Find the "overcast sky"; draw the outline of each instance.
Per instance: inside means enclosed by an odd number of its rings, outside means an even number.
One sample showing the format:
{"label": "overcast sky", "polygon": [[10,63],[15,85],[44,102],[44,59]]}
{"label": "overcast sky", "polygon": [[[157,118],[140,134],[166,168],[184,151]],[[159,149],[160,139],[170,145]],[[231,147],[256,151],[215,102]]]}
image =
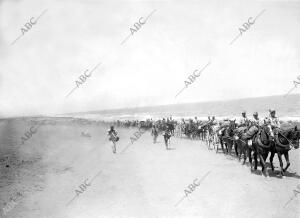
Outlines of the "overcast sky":
{"label": "overcast sky", "polygon": [[[229,1],[219,0],[187,1],[115,1],[81,0],[0,0],[0,117],[36,114],[47,114],[128,107],[221,100],[284,94],[293,87],[293,82],[300,74],[300,1],[263,1],[245,0]],[[210,64],[200,76],[179,95],[174,97],[184,86],[184,82],[191,73],[204,67],[210,60]],[[91,70],[100,62],[102,63],[82,85],[66,98],[67,94],[75,87],[75,82],[85,70]],[[255,17],[265,10],[252,26],[231,45],[229,44],[239,33],[239,28],[251,17]],[[141,17],[146,18],[153,10],[154,12],[140,29],[132,34],[123,45],[119,44],[131,33],[130,29]],[[33,22],[44,10],[48,10],[40,18],[37,23],[12,45],[13,41],[22,34],[21,29],[34,16]],[[292,92],[300,93],[299,87]]]}

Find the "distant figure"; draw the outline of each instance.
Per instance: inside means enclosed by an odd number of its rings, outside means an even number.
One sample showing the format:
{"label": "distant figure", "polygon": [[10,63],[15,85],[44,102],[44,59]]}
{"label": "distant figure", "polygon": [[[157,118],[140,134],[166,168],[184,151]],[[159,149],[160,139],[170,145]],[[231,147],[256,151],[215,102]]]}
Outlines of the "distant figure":
{"label": "distant figure", "polygon": [[158,131],[155,125],[153,125],[152,129],[151,134],[153,137],[153,142],[155,145],[156,141],[157,143]]}
{"label": "distant figure", "polygon": [[109,140],[112,141],[112,147],[113,153],[116,153],[116,143],[119,139],[120,138],[116,135],[118,134],[116,130],[115,130],[113,125],[112,127],[111,125],[110,130],[108,130]]}
{"label": "distant figure", "polygon": [[171,132],[169,128],[167,127],[169,126],[167,126],[165,131],[163,135],[165,143],[166,148],[168,151],[169,147],[171,135]]}

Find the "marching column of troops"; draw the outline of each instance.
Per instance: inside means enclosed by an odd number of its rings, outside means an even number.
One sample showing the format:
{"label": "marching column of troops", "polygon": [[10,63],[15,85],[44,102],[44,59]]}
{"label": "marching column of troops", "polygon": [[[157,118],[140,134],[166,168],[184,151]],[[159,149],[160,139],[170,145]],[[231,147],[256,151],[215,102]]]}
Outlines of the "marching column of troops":
{"label": "marching column of troops", "polygon": [[[260,118],[257,112],[254,112],[252,118],[248,118],[245,111],[243,111],[241,119],[237,121],[232,119],[224,119],[218,122],[213,115],[208,117],[208,120],[200,120],[196,117],[188,120],[183,119],[179,122],[170,117],[157,120],[147,119],[146,121],[130,120],[111,122],[111,129],[108,131],[109,139],[113,144],[113,152],[116,153],[116,143],[119,139],[115,130],[114,126],[120,127],[137,128],[146,130],[150,130],[153,137],[153,143],[157,143],[157,139],[160,133],[163,137],[166,149],[170,149],[170,138],[173,136],[183,138],[183,137],[195,140],[201,140],[205,141],[209,149],[211,144],[218,151],[220,146],[225,154],[231,154],[231,149],[234,148],[236,154],[239,158],[244,157],[244,164],[248,157],[252,165],[252,152],[254,156],[255,165],[254,169],[257,170],[257,158],[259,159],[263,172],[265,169],[265,161],[270,151],[271,153],[270,159],[272,170],[274,170],[272,161],[275,153],[277,153],[279,158],[282,176],[290,165],[289,160],[288,151],[293,147],[298,149],[299,143],[300,133],[296,126],[287,130],[282,130],[279,120],[274,109],[269,109],[269,117]],[[283,154],[287,162],[287,167],[283,168],[281,156]]]}

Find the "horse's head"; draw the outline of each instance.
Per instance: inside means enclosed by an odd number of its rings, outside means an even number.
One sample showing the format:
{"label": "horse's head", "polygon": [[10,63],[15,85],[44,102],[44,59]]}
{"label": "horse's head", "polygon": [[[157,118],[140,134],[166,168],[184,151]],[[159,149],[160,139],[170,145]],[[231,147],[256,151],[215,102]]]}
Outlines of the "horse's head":
{"label": "horse's head", "polygon": [[229,128],[233,130],[236,129],[236,125],[237,126],[235,121],[237,120],[235,118],[234,120],[230,120],[229,123]]}
{"label": "horse's head", "polygon": [[298,149],[299,147],[300,131],[296,125],[294,128],[289,129],[287,134],[286,137],[291,141],[292,145],[295,149]]}
{"label": "horse's head", "polygon": [[267,124],[263,125],[261,127],[261,136],[262,142],[263,140],[265,144],[266,143],[272,139],[271,132],[271,130]]}
{"label": "horse's head", "polygon": [[229,125],[227,129],[227,133],[229,136],[233,136],[234,132],[234,130],[235,130],[237,125],[236,125],[235,121],[236,121],[236,119],[234,120],[230,120],[229,123]]}

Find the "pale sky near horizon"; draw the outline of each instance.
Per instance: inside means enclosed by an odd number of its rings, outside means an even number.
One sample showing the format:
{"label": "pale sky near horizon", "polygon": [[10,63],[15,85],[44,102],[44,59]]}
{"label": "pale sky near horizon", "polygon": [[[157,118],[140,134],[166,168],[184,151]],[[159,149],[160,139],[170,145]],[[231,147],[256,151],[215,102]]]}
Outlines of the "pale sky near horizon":
{"label": "pale sky near horizon", "polygon": [[[246,0],[151,1],[50,0],[0,0],[0,117],[42,114],[55,114],[71,112],[192,102],[199,102],[285,94],[294,86],[293,82],[300,74],[300,1]],[[210,60],[210,64],[195,81],[175,99],[175,95],[184,87],[184,82],[194,70],[203,68]],[[96,66],[100,62],[102,63],[85,82],[66,99],[66,95],[75,87],[75,82],[83,72]],[[228,45],[239,33],[238,28],[251,17],[255,17],[264,10],[264,12],[247,31],[242,34],[232,45]],[[12,45],[11,44],[21,33],[21,27],[33,17],[37,17],[45,10],[47,10],[34,26]],[[119,44],[130,34],[130,28],[142,17],[146,17],[156,10],[143,26],[122,45]],[[300,93],[300,86],[291,93]]]}

